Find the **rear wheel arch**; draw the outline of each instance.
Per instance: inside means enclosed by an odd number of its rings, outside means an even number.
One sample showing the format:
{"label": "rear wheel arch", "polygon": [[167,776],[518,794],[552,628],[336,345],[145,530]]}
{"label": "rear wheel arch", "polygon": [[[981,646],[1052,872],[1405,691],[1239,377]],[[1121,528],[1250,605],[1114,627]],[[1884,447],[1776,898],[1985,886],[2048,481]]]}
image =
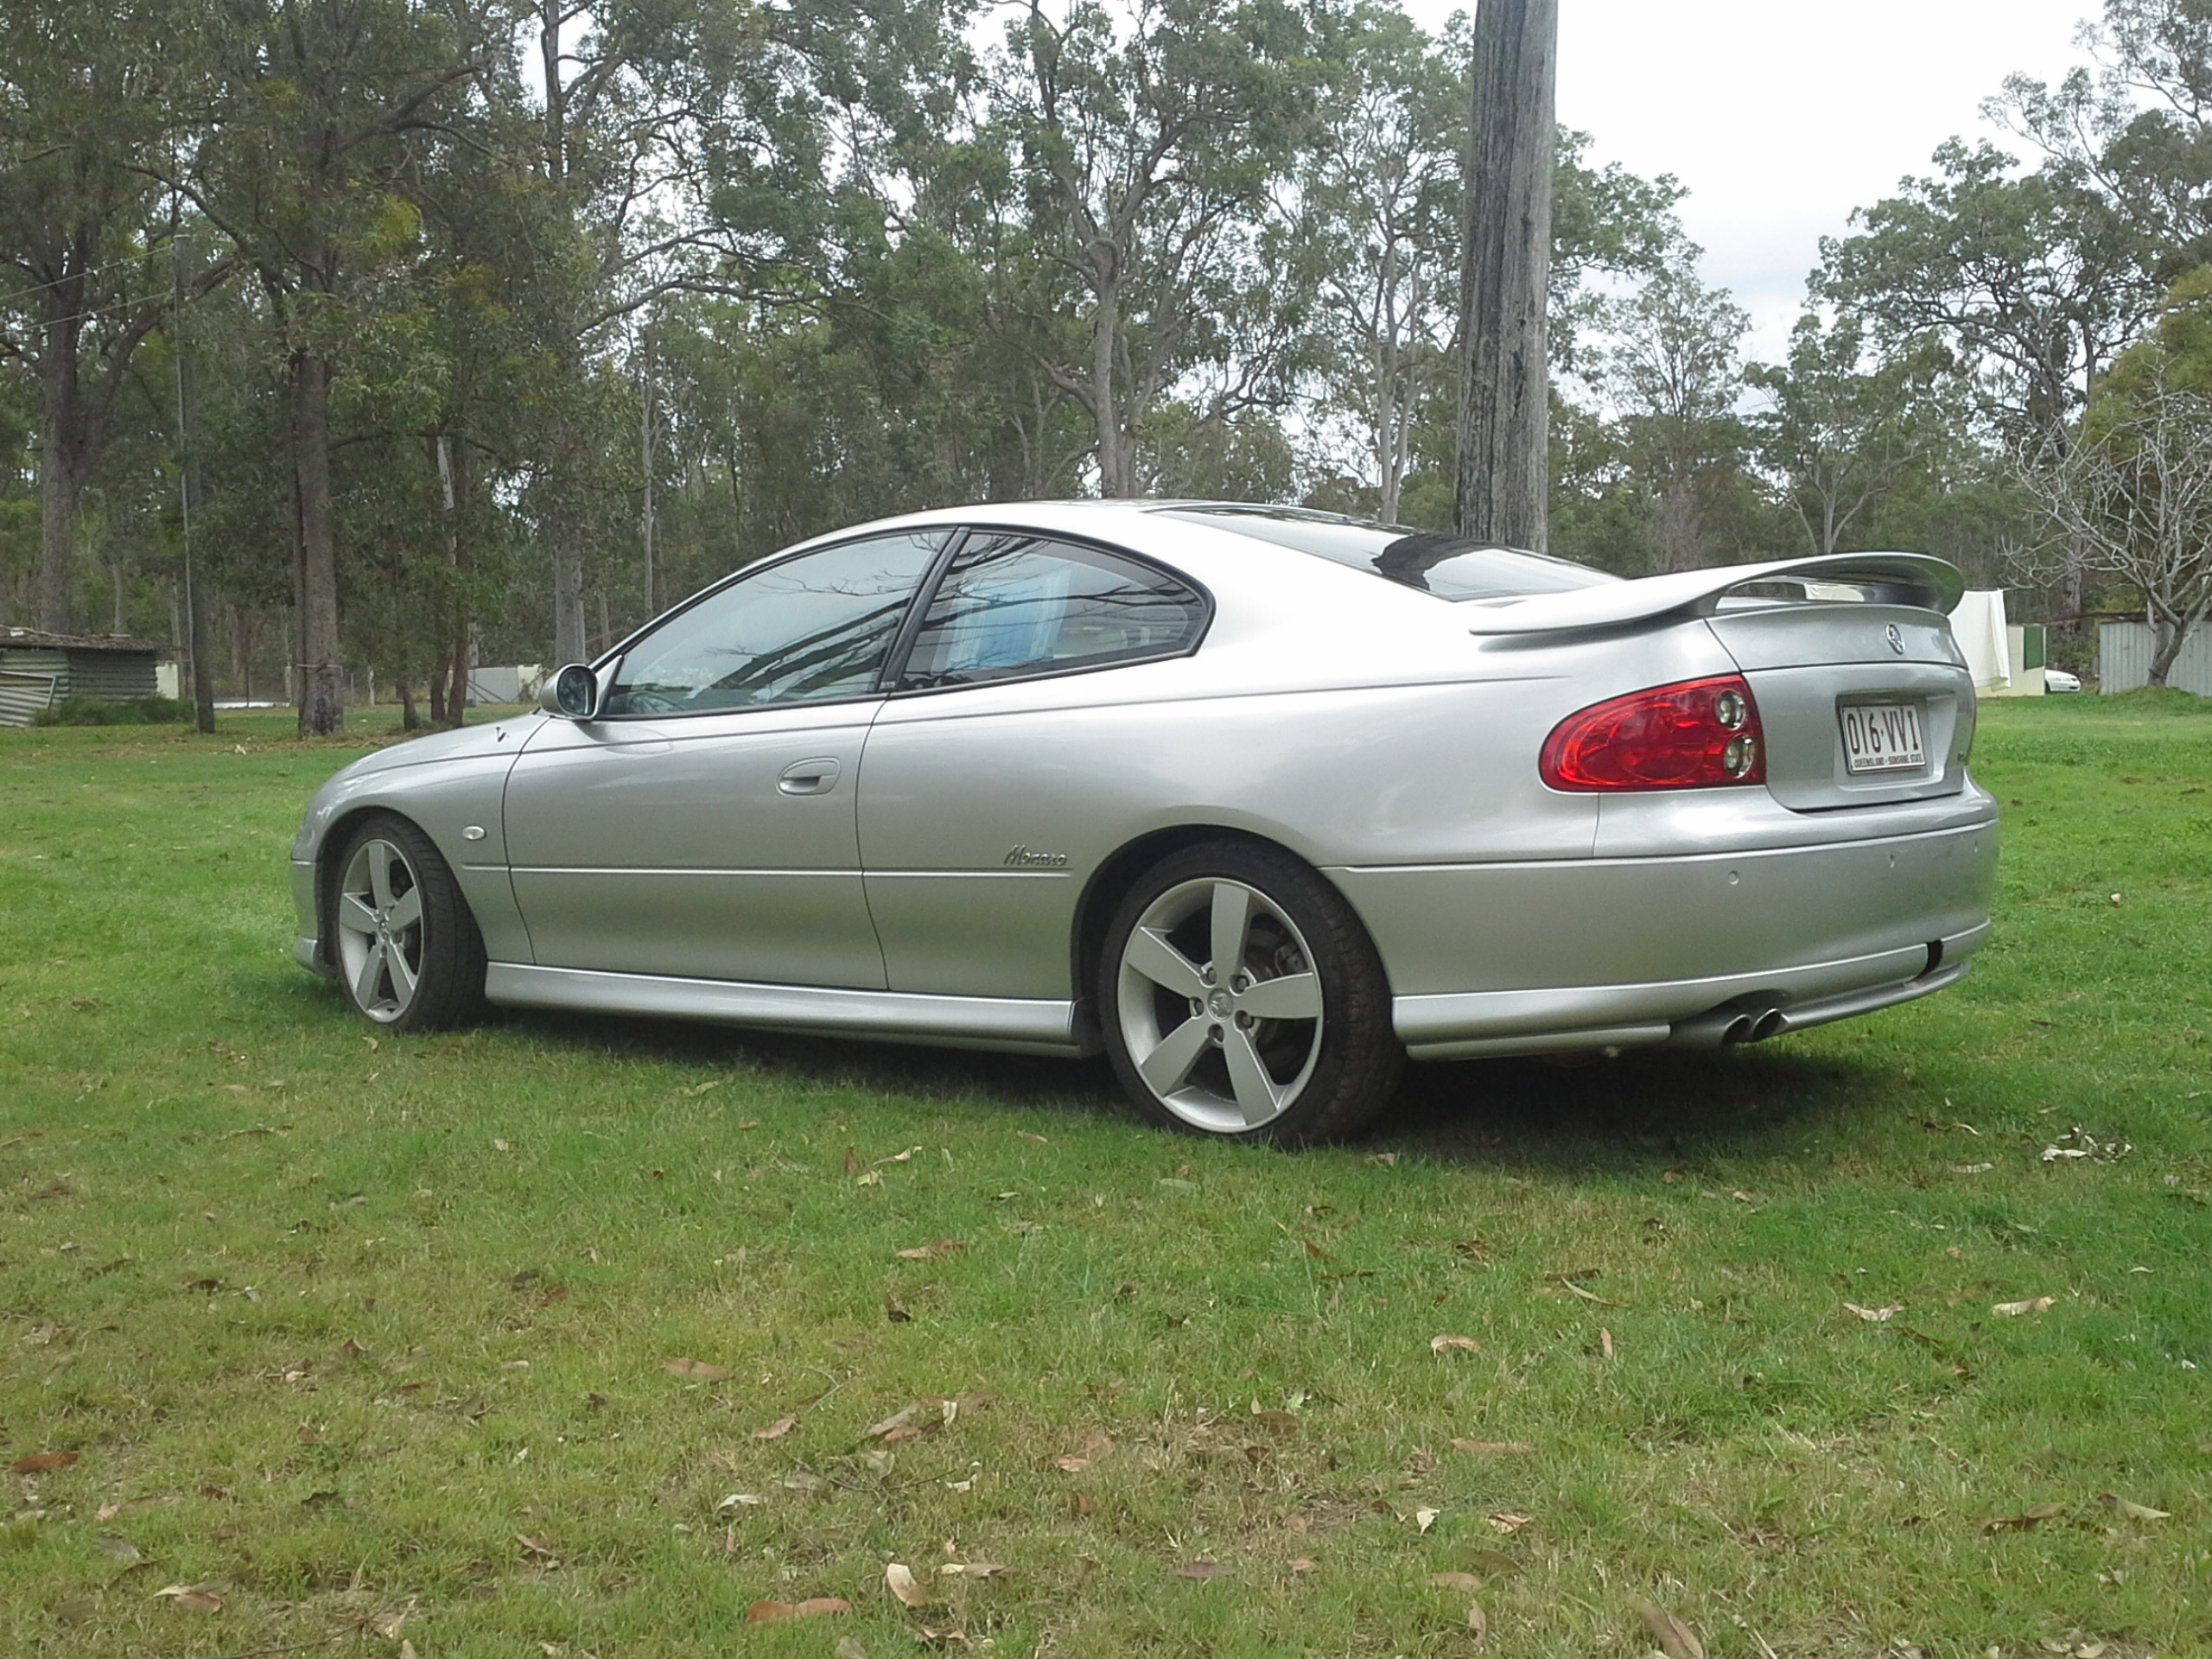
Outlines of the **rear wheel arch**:
{"label": "rear wheel arch", "polygon": [[1190,847],[1213,842],[1242,842],[1298,861],[1340,896],[1357,917],[1358,909],[1326,872],[1284,843],[1250,830],[1217,823],[1193,823],[1154,830],[1124,843],[1099,864],[1087,881],[1077,907],[1071,935],[1071,982],[1075,989],[1075,1034],[1086,1052],[1097,1052],[1103,1044],[1094,991],[1108,931],[1122,900],[1147,873],[1165,859]]}

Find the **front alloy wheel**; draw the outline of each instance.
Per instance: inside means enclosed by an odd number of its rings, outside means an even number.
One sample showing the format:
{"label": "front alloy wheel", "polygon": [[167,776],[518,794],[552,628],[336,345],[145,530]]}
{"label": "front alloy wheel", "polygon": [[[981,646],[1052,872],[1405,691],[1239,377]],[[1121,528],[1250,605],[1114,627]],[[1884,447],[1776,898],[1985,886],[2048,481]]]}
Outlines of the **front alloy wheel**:
{"label": "front alloy wheel", "polygon": [[1403,1057],[1389,1026],[1389,1000],[1379,959],[1347,904],[1314,872],[1281,850],[1256,843],[1212,842],[1167,858],[1127,897],[1110,931],[1100,989],[1110,1057],[1131,1099],[1150,1117],[1203,1134],[1295,1144],[1349,1133],[1386,1100]]}
{"label": "front alloy wheel", "polygon": [[460,1024],[481,1011],[486,957],[481,938],[447,861],[419,828],[397,817],[381,816],[363,825],[340,855],[330,912],[340,976],[355,1007],[374,1021],[402,1030],[427,1030]]}

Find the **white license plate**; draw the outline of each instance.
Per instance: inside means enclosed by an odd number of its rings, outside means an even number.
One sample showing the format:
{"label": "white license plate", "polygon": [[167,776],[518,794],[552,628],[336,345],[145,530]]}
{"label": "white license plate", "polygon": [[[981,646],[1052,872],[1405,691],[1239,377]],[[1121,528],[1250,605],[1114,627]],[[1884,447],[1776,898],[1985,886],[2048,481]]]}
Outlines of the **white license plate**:
{"label": "white license plate", "polygon": [[1918,706],[1911,703],[1878,703],[1844,706],[1839,709],[1847,772],[1854,774],[1924,769],[1926,764]]}

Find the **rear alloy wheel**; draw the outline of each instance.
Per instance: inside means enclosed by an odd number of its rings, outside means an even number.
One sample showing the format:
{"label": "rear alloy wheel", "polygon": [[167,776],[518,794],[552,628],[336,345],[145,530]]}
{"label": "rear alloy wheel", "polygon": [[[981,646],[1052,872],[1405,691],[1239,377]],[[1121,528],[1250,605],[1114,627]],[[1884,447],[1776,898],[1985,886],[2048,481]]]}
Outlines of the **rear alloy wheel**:
{"label": "rear alloy wheel", "polygon": [[436,1029],[466,1022],[481,1011],[486,956],[480,933],[446,860],[418,828],[397,816],[381,816],[365,823],[348,843],[339,861],[332,911],[340,974],[356,1007],[374,1021],[404,1031]]}
{"label": "rear alloy wheel", "polygon": [[1391,1027],[1389,988],[1377,956],[1351,907],[1319,875],[1286,853],[1255,842],[1217,842],[1187,849],[1153,868],[1124,900],[1108,934],[1098,990],[1109,1051],[1118,1077],[1137,1108],[1157,1122],[1206,1135],[1295,1145],[1347,1135],[1366,1122],[1388,1099],[1404,1058]]}

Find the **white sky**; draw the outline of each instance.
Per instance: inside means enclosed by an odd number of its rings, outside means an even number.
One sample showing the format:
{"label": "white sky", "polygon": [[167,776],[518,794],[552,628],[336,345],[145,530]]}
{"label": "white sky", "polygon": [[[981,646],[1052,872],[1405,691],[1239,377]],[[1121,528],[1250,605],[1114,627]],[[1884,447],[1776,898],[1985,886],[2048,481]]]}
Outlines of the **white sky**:
{"label": "white sky", "polygon": [[[2102,10],[2091,0],[1561,0],[1557,114],[1563,124],[1593,135],[1592,160],[1618,162],[1645,176],[1670,172],[1691,192],[1678,210],[1690,236],[1706,249],[1705,280],[1729,289],[1755,321],[1746,353],[1768,361],[1782,355],[1822,236],[1845,233],[1851,211],[1893,193],[1900,178],[1927,173],[1932,151],[1946,137],[1988,137],[2020,155],[2021,148],[1981,119],[1978,106],[2015,70],[2054,81],[2084,56],[2072,46],[2076,23]],[[1433,33],[1469,0],[1402,0],[1410,15]]]}

